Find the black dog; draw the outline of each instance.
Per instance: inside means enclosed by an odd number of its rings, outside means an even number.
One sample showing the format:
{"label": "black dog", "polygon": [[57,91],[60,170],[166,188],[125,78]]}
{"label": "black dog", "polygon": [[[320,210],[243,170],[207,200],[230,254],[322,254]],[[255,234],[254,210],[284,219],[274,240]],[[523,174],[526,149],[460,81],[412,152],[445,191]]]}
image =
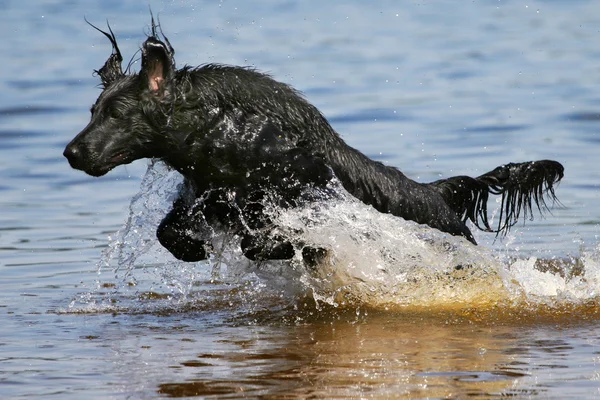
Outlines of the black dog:
{"label": "black dog", "polygon": [[[305,247],[279,235],[263,211],[266,206],[293,207],[316,198],[306,194],[308,188],[315,188],[326,196],[328,184],[335,176],[349,193],[383,213],[389,213],[463,237],[475,244],[475,239],[465,223],[468,218],[481,230],[506,233],[523,212],[531,215],[533,204],[541,211],[546,208],[545,195],[555,201],[554,186],[563,176],[563,166],[557,162],[548,160],[503,165],[477,178],[460,176],[425,184],[414,182],[397,169],[370,159],[344,142],[320,112],[291,87],[249,68],[210,64],[195,68],[187,66],[176,70],[173,47],[152,21],[152,33],[142,46],[141,71],[124,75],[121,68],[122,59],[114,34],[100,31],[110,39],[114,50],[103,67],[96,72],[102,80],[103,91],[91,109],[91,122],[67,145],[64,154],[71,166],[94,176],[102,176],[115,167],[142,158],[158,157],[184,175],[192,196],[182,195],[160,225],[157,234],[159,241],[180,260],[193,261],[207,258],[215,228],[226,229],[240,236],[243,253],[253,260],[292,258],[299,246],[306,261],[312,264],[324,254],[324,250]],[[498,228],[491,230],[487,217],[487,201],[489,193],[503,196]]]}

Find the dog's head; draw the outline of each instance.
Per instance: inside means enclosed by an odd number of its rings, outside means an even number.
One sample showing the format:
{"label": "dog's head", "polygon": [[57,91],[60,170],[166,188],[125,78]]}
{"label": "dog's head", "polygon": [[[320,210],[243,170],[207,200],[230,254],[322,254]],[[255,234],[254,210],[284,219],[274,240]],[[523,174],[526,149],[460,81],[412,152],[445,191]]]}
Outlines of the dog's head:
{"label": "dog's head", "polygon": [[66,147],[63,153],[73,168],[79,169],[93,176],[102,176],[115,167],[142,158],[159,156],[161,144],[159,138],[161,121],[165,125],[168,117],[160,105],[169,94],[175,70],[174,51],[166,37],[160,33],[164,41],[159,39],[156,24],[152,18],[152,33],[143,44],[142,49],[141,69],[139,73],[124,74],[121,66],[122,58],[114,35],[109,25],[109,33],[93,27],[108,37],[112,44],[113,50],[103,67],[94,72],[101,77],[103,91],[91,109],[91,121]]}

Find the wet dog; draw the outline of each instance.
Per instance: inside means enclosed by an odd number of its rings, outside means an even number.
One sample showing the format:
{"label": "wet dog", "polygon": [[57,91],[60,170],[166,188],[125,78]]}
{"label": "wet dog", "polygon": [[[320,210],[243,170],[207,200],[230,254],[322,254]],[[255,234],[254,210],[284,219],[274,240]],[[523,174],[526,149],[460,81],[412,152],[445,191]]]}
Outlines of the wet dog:
{"label": "wet dog", "polygon": [[[303,203],[318,200],[308,192],[326,194],[331,181],[336,178],[350,194],[383,213],[389,213],[476,242],[465,221],[470,220],[481,230],[505,234],[522,214],[531,215],[534,207],[544,211],[548,199],[555,201],[554,185],[563,177],[563,166],[556,161],[546,160],[506,164],[478,177],[459,176],[428,183],[416,183],[397,169],[372,160],[345,143],[320,112],[291,87],[251,68],[212,64],[176,69],[172,45],[152,20],[151,34],[142,45],[140,73],[124,73],[121,66],[122,58],[114,33],[98,30],[110,39],[114,50],[103,66],[96,72],[101,78],[103,91],[91,109],[91,121],[66,147],[64,154],[71,166],[94,176],[102,176],[115,167],[142,158],[159,158],[185,176],[186,188],[157,229],[159,242],[180,260],[195,261],[207,258],[212,250],[210,242],[216,229],[226,229],[241,237],[241,247],[244,255],[253,260],[290,259],[300,250],[307,263],[313,264],[324,254],[324,250],[305,246],[281,235],[265,212],[265,207],[296,207]],[[493,230],[487,219],[487,202],[489,194],[503,196],[498,224]]]}

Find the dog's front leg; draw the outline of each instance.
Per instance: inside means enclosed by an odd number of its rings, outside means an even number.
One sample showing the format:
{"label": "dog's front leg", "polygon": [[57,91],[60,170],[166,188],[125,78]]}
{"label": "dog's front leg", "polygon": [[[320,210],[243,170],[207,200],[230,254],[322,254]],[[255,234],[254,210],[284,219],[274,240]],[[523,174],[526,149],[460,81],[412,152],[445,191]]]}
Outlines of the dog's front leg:
{"label": "dog's front leg", "polygon": [[240,246],[243,253],[247,258],[254,261],[290,259],[294,256],[294,248],[290,241],[273,231],[273,222],[269,216],[265,213],[265,206],[269,201],[267,192],[259,190],[247,194],[243,197],[243,201],[238,205],[242,211],[244,228],[242,232],[242,240]]}
{"label": "dog's front leg", "polygon": [[245,234],[241,243],[241,248],[244,255],[248,258],[255,261],[272,260],[281,260],[290,259],[294,256],[295,252],[294,248],[291,242],[280,236],[272,236],[268,233],[264,233],[260,234]]}
{"label": "dog's front leg", "polygon": [[186,204],[185,200],[180,198],[175,203],[173,208],[162,221],[157,230],[157,238],[162,245],[178,259],[188,262],[200,261],[206,259],[211,248],[210,239],[212,236],[212,230],[204,218],[202,211]]}
{"label": "dog's front leg", "polygon": [[[258,234],[259,235],[246,234],[243,238],[241,244],[242,251],[246,257],[254,261],[277,260],[287,260],[293,258],[295,254],[295,249],[293,244],[288,240],[280,236],[273,236],[268,233]],[[301,252],[302,258],[308,268],[315,268],[326,260],[330,253],[327,249],[309,246],[303,246]]]}
{"label": "dog's front leg", "polygon": [[246,257],[254,261],[277,260],[287,260],[293,258],[297,248],[302,248],[302,257],[307,266],[313,268],[326,259],[328,252],[326,249],[310,247],[299,243],[293,244],[289,239],[282,235],[275,232],[272,226],[273,222],[264,214],[264,201],[256,201],[248,204],[243,208],[247,217],[245,226],[249,228],[243,236],[241,243],[241,250]]}

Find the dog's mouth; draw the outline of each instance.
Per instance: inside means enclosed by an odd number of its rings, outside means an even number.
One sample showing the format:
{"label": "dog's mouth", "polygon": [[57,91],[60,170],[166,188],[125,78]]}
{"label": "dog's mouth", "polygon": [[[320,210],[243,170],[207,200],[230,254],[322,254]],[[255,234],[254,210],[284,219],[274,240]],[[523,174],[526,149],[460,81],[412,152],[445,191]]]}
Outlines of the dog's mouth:
{"label": "dog's mouth", "polygon": [[131,161],[127,161],[128,157],[127,153],[123,152],[122,152],[112,157],[108,160],[108,164],[113,166],[112,168],[119,165],[127,163]]}
{"label": "dog's mouth", "polygon": [[125,164],[127,164],[133,161],[131,158],[129,153],[125,152],[119,152],[100,165],[97,166],[96,171],[99,175],[94,176],[101,176],[107,173],[116,167]]}
{"label": "dog's mouth", "polygon": [[89,175],[95,177],[99,177],[104,175],[114,168],[114,166],[104,165],[100,165],[102,166],[96,166],[90,167],[83,169],[84,172]]}
{"label": "dog's mouth", "polygon": [[92,165],[82,168],[77,168],[82,170],[86,173],[91,176],[98,177],[102,176],[106,174],[116,167],[120,165],[127,164],[133,161],[130,157],[128,153],[124,152],[115,155],[111,157],[106,161],[102,162],[97,162]]}

